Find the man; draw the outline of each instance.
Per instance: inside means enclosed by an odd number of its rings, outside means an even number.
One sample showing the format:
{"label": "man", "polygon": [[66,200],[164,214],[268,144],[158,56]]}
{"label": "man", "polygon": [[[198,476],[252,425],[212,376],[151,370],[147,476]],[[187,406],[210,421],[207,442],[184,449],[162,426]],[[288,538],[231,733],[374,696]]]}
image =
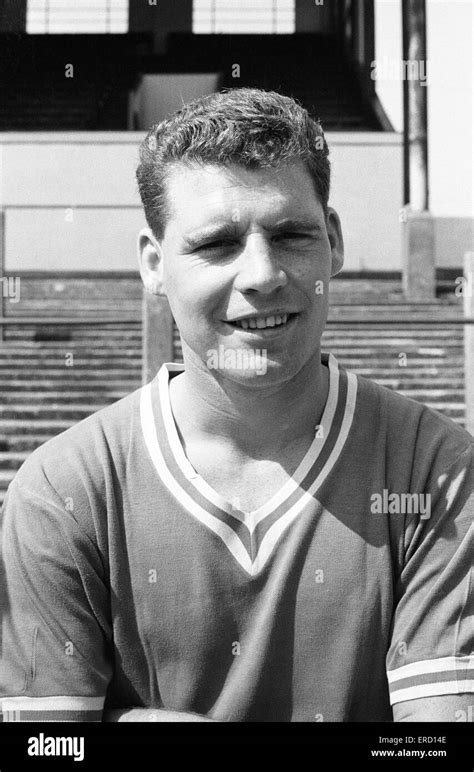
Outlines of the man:
{"label": "man", "polygon": [[111,720],[326,721],[454,720],[472,699],[473,604],[471,584],[473,491],[473,438],[443,416],[346,371],[319,346],[327,315],[329,278],[342,268],[343,242],[339,217],[329,206],[329,153],[321,129],[295,101],[271,92],[243,89],[199,98],[153,129],[142,146],[138,182],[149,226],[139,236],[141,275],[148,291],[167,296],[182,337],[184,365],[165,364],[151,383],[67,431],[33,453],[9,487],[4,514],[4,557],[6,577],[2,687],[4,715],[24,719],[57,718]]}

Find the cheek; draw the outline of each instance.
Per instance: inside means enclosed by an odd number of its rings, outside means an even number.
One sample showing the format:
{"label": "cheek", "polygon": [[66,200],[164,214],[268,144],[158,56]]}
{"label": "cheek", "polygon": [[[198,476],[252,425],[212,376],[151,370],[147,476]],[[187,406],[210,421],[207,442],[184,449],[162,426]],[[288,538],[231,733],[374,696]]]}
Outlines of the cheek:
{"label": "cheek", "polygon": [[330,260],[324,255],[312,253],[298,263],[291,272],[291,277],[295,283],[297,283],[312,304],[315,299],[319,305],[322,305],[322,300],[327,297],[329,291],[330,269]]}
{"label": "cheek", "polygon": [[185,324],[187,319],[191,325],[195,325],[197,317],[201,320],[213,315],[216,309],[224,303],[225,293],[223,289],[223,282],[215,274],[207,270],[195,270],[192,266],[184,265],[178,269],[170,268],[164,272],[165,288],[172,311],[177,316],[179,315]]}

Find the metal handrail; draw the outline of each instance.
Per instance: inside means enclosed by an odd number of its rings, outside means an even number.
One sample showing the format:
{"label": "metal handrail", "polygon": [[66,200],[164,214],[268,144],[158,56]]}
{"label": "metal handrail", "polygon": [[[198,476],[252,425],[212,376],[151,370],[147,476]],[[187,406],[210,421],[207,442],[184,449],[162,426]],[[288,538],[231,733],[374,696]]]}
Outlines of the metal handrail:
{"label": "metal handrail", "polygon": [[79,326],[83,325],[88,326],[100,326],[112,324],[118,324],[122,325],[127,324],[142,324],[142,319],[132,318],[114,318],[108,319],[91,317],[87,319],[72,317],[57,318],[53,317],[35,317],[21,316],[17,317],[13,316],[11,317],[0,317],[0,326],[9,325],[27,326],[30,325]]}
{"label": "metal handrail", "polygon": [[[112,324],[142,324],[142,319],[132,318],[114,318],[108,319],[91,317],[87,319],[72,317],[68,318],[14,316],[10,317],[0,317],[0,325],[16,325],[21,326],[36,325],[95,326],[102,326]],[[446,318],[442,317],[438,319],[427,318],[403,319],[362,319],[356,318],[328,319],[326,324],[349,325],[359,324],[370,325],[396,325],[427,324],[431,325],[454,324],[459,325],[474,324],[474,317]]]}

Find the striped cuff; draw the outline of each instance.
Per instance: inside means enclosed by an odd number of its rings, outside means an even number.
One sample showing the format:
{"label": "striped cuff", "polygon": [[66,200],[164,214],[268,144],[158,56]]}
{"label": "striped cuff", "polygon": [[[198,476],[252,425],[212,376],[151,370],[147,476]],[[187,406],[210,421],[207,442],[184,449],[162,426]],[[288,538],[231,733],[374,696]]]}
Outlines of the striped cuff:
{"label": "striped cuff", "polygon": [[474,655],[469,656],[447,657],[437,659],[415,662],[387,672],[391,705],[409,700],[432,696],[474,692]]}
{"label": "striped cuff", "polygon": [[10,697],[1,699],[1,712],[3,722],[30,721],[101,721],[105,697],[52,696],[47,697]]}

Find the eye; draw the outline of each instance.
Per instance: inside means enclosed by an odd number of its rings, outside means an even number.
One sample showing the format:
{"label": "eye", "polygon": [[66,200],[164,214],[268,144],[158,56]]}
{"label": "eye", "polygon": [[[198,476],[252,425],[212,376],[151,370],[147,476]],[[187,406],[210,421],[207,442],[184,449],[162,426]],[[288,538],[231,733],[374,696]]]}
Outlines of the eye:
{"label": "eye", "polygon": [[311,234],[307,233],[295,232],[289,232],[287,233],[277,234],[276,239],[279,240],[295,240],[308,239],[312,238]]}
{"label": "eye", "polygon": [[195,251],[211,250],[218,249],[224,247],[228,247],[233,246],[234,242],[227,240],[217,240],[215,241],[209,242],[199,246]]}

